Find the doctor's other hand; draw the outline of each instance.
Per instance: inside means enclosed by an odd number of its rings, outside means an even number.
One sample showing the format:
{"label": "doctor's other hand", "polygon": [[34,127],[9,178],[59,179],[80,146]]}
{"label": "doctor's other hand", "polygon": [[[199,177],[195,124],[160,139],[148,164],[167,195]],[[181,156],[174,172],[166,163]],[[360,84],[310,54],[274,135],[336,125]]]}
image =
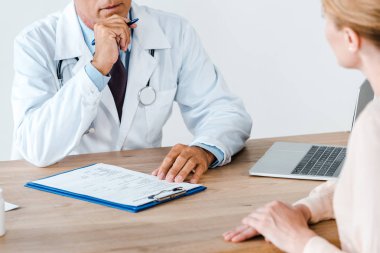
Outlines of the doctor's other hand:
{"label": "doctor's other hand", "polygon": [[211,164],[215,159],[214,155],[208,151],[202,148],[195,146],[189,146],[180,144],[176,144],[170,151],[165,158],[160,167],[153,171],[151,175],[158,176],[162,180],[166,180],[170,182],[175,182],[179,183],[184,181],[191,173],[194,173],[191,178],[190,182],[196,184],[199,180],[202,175],[206,172]]}
{"label": "doctor's other hand", "polygon": [[100,21],[94,25],[95,41],[95,52],[94,57],[92,63],[95,68],[100,71],[103,75],[107,75],[113,67],[114,63],[118,60],[119,54],[119,50],[127,51],[129,45],[131,37],[131,32],[130,28],[135,28],[138,26],[135,24],[128,28],[127,22],[129,22],[129,19],[120,16],[115,14],[115,15]]}
{"label": "doctor's other hand", "polygon": [[258,209],[242,220],[243,225],[233,230],[223,234],[225,240],[232,242],[240,242],[259,235],[263,235],[267,241],[272,243],[282,250],[288,252],[303,252],[303,250],[309,240],[316,235],[308,226],[308,222],[310,218],[310,211],[306,206],[302,205],[290,206],[284,203],[278,201],[274,201],[261,208]]}

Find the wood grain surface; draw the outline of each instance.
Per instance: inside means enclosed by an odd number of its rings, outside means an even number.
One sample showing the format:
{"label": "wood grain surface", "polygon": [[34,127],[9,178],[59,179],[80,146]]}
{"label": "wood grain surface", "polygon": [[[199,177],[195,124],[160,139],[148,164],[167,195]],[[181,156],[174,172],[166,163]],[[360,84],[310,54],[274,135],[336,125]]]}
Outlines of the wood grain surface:
{"label": "wood grain surface", "polygon": [[[291,203],[305,196],[321,182],[257,177],[250,177],[247,172],[275,141],[287,141],[346,145],[349,133],[325,134],[254,140],[248,141],[247,147],[234,157],[232,164],[216,169],[210,169],[200,182],[209,188],[204,192],[170,202],[136,214],[126,212],[74,199],[38,191],[24,187],[25,182],[34,180],[64,171],[94,163],[107,163],[146,173],[153,171],[160,163],[170,148],[163,148],[71,156],[49,168],[37,168],[24,161],[0,162],[0,186],[3,190],[6,200],[21,206],[20,209],[6,213],[7,234],[0,239],[0,252],[82,252],[193,252],[197,253],[220,252],[281,252],[272,245],[259,238],[237,244],[223,242],[222,233],[238,225],[243,217],[253,210],[272,200],[279,200]],[[335,221],[328,221],[313,226],[314,231],[338,246],[339,242]]]}

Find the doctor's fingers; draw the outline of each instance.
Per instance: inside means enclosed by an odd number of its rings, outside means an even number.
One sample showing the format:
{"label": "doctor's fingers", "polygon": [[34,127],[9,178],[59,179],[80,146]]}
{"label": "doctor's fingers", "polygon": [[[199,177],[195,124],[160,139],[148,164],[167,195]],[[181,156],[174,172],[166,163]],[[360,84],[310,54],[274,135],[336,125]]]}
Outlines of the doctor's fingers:
{"label": "doctor's fingers", "polygon": [[126,19],[117,15],[114,15],[106,19],[100,21],[98,24],[102,24],[107,26],[116,25],[123,26],[127,28],[128,28],[127,21],[128,23],[129,19]]}
{"label": "doctor's fingers", "polygon": [[199,166],[195,160],[191,158],[186,162],[186,163],[181,169],[178,174],[175,178],[175,182],[178,183],[184,182],[188,175],[189,175],[193,172],[192,171],[196,170],[197,166]]}
{"label": "doctor's fingers", "polygon": [[175,161],[169,169],[166,176],[166,180],[173,183],[174,179],[181,170],[185,165],[187,163],[188,159],[182,156],[182,153],[180,153],[175,159]]}
{"label": "doctor's fingers", "polygon": [[181,151],[182,150],[180,150],[174,146],[166,156],[158,169],[157,174],[159,178],[161,180],[165,178],[167,173],[172,166],[176,160]]}
{"label": "doctor's fingers", "polygon": [[201,177],[208,169],[208,167],[206,166],[198,165],[190,181],[190,183],[195,184],[197,184],[199,181]]}
{"label": "doctor's fingers", "polygon": [[118,44],[122,50],[126,51],[130,42],[130,29],[127,27],[122,26],[118,25],[111,25],[107,27],[114,33],[114,35],[118,42]]}
{"label": "doctor's fingers", "polygon": [[158,175],[159,169],[158,168],[154,170],[151,174],[151,175],[156,176]]}
{"label": "doctor's fingers", "polygon": [[105,23],[101,24],[97,24],[94,28],[96,41],[100,38],[104,38],[111,37],[115,39],[118,43],[121,49],[125,51],[130,42],[130,30],[126,25],[114,24],[110,24]]}
{"label": "doctor's fingers", "polygon": [[116,22],[123,23],[127,24],[130,20],[129,18],[123,17],[119,15],[115,14],[103,20],[103,22]]}
{"label": "doctor's fingers", "polygon": [[180,154],[178,153],[174,154],[176,155],[170,154],[168,154],[165,158],[161,166],[153,171],[151,175],[157,176],[158,174],[160,179],[165,179],[170,182],[173,182],[175,177],[184,165],[186,164],[187,160],[182,157],[178,156]]}

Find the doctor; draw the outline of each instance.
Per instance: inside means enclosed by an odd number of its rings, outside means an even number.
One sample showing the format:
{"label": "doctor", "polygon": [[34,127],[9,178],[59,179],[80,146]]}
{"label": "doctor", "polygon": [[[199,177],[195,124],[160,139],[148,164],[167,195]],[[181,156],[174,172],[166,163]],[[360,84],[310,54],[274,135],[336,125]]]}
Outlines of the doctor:
{"label": "doctor", "polygon": [[[15,40],[15,75],[12,98],[15,128],[14,133],[15,159],[18,155],[37,166],[44,167],[55,163],[68,155],[137,149],[161,146],[162,129],[170,115],[174,101],[178,103],[187,126],[194,136],[194,141],[189,145],[175,145],[160,166],[152,174],[169,181],[181,182],[190,176],[191,182],[196,184],[209,167],[221,166],[230,162],[233,155],[242,149],[251,132],[251,120],[240,99],[230,93],[220,73],[211,62],[193,28],[183,19],[175,15],[137,5],[128,0],[73,0],[62,13],[53,14],[25,29]],[[127,22],[134,18],[139,18],[139,22],[128,28]]]}

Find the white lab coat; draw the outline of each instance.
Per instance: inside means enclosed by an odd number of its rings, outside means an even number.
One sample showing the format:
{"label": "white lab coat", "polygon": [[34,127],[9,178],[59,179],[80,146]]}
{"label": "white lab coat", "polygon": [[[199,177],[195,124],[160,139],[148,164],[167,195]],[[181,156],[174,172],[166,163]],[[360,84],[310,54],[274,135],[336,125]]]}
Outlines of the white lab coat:
{"label": "white lab coat", "polygon": [[[129,68],[129,77],[123,110],[123,116],[120,124],[112,94],[108,86],[100,93],[86,73],[84,67],[93,57],[85,43],[75,10],[74,3],[70,3],[63,12],[51,15],[25,29],[15,40],[15,75],[12,98],[14,121],[14,158],[20,156],[36,166],[48,166],[71,154],[93,153],[157,147],[161,146],[162,129],[170,115],[174,100],[179,104],[185,123],[194,136],[193,143],[202,143],[216,147],[225,153],[222,165],[230,162],[231,156],[242,149],[251,132],[251,120],[240,99],[230,93],[220,73],[214,66],[205,52],[197,35],[191,26],[183,19],[175,15],[134,4],[132,8],[133,17],[141,18],[134,32]],[[150,106],[142,106],[138,100],[138,91],[145,86],[150,78],[150,84],[157,92],[157,100]],[[60,59],[66,59],[62,65],[64,76],[62,88],[57,78],[57,66]],[[154,59],[149,53],[149,49],[156,49]],[[94,133],[85,133],[92,126],[96,129]],[[78,63],[74,58],[79,57]]]}

